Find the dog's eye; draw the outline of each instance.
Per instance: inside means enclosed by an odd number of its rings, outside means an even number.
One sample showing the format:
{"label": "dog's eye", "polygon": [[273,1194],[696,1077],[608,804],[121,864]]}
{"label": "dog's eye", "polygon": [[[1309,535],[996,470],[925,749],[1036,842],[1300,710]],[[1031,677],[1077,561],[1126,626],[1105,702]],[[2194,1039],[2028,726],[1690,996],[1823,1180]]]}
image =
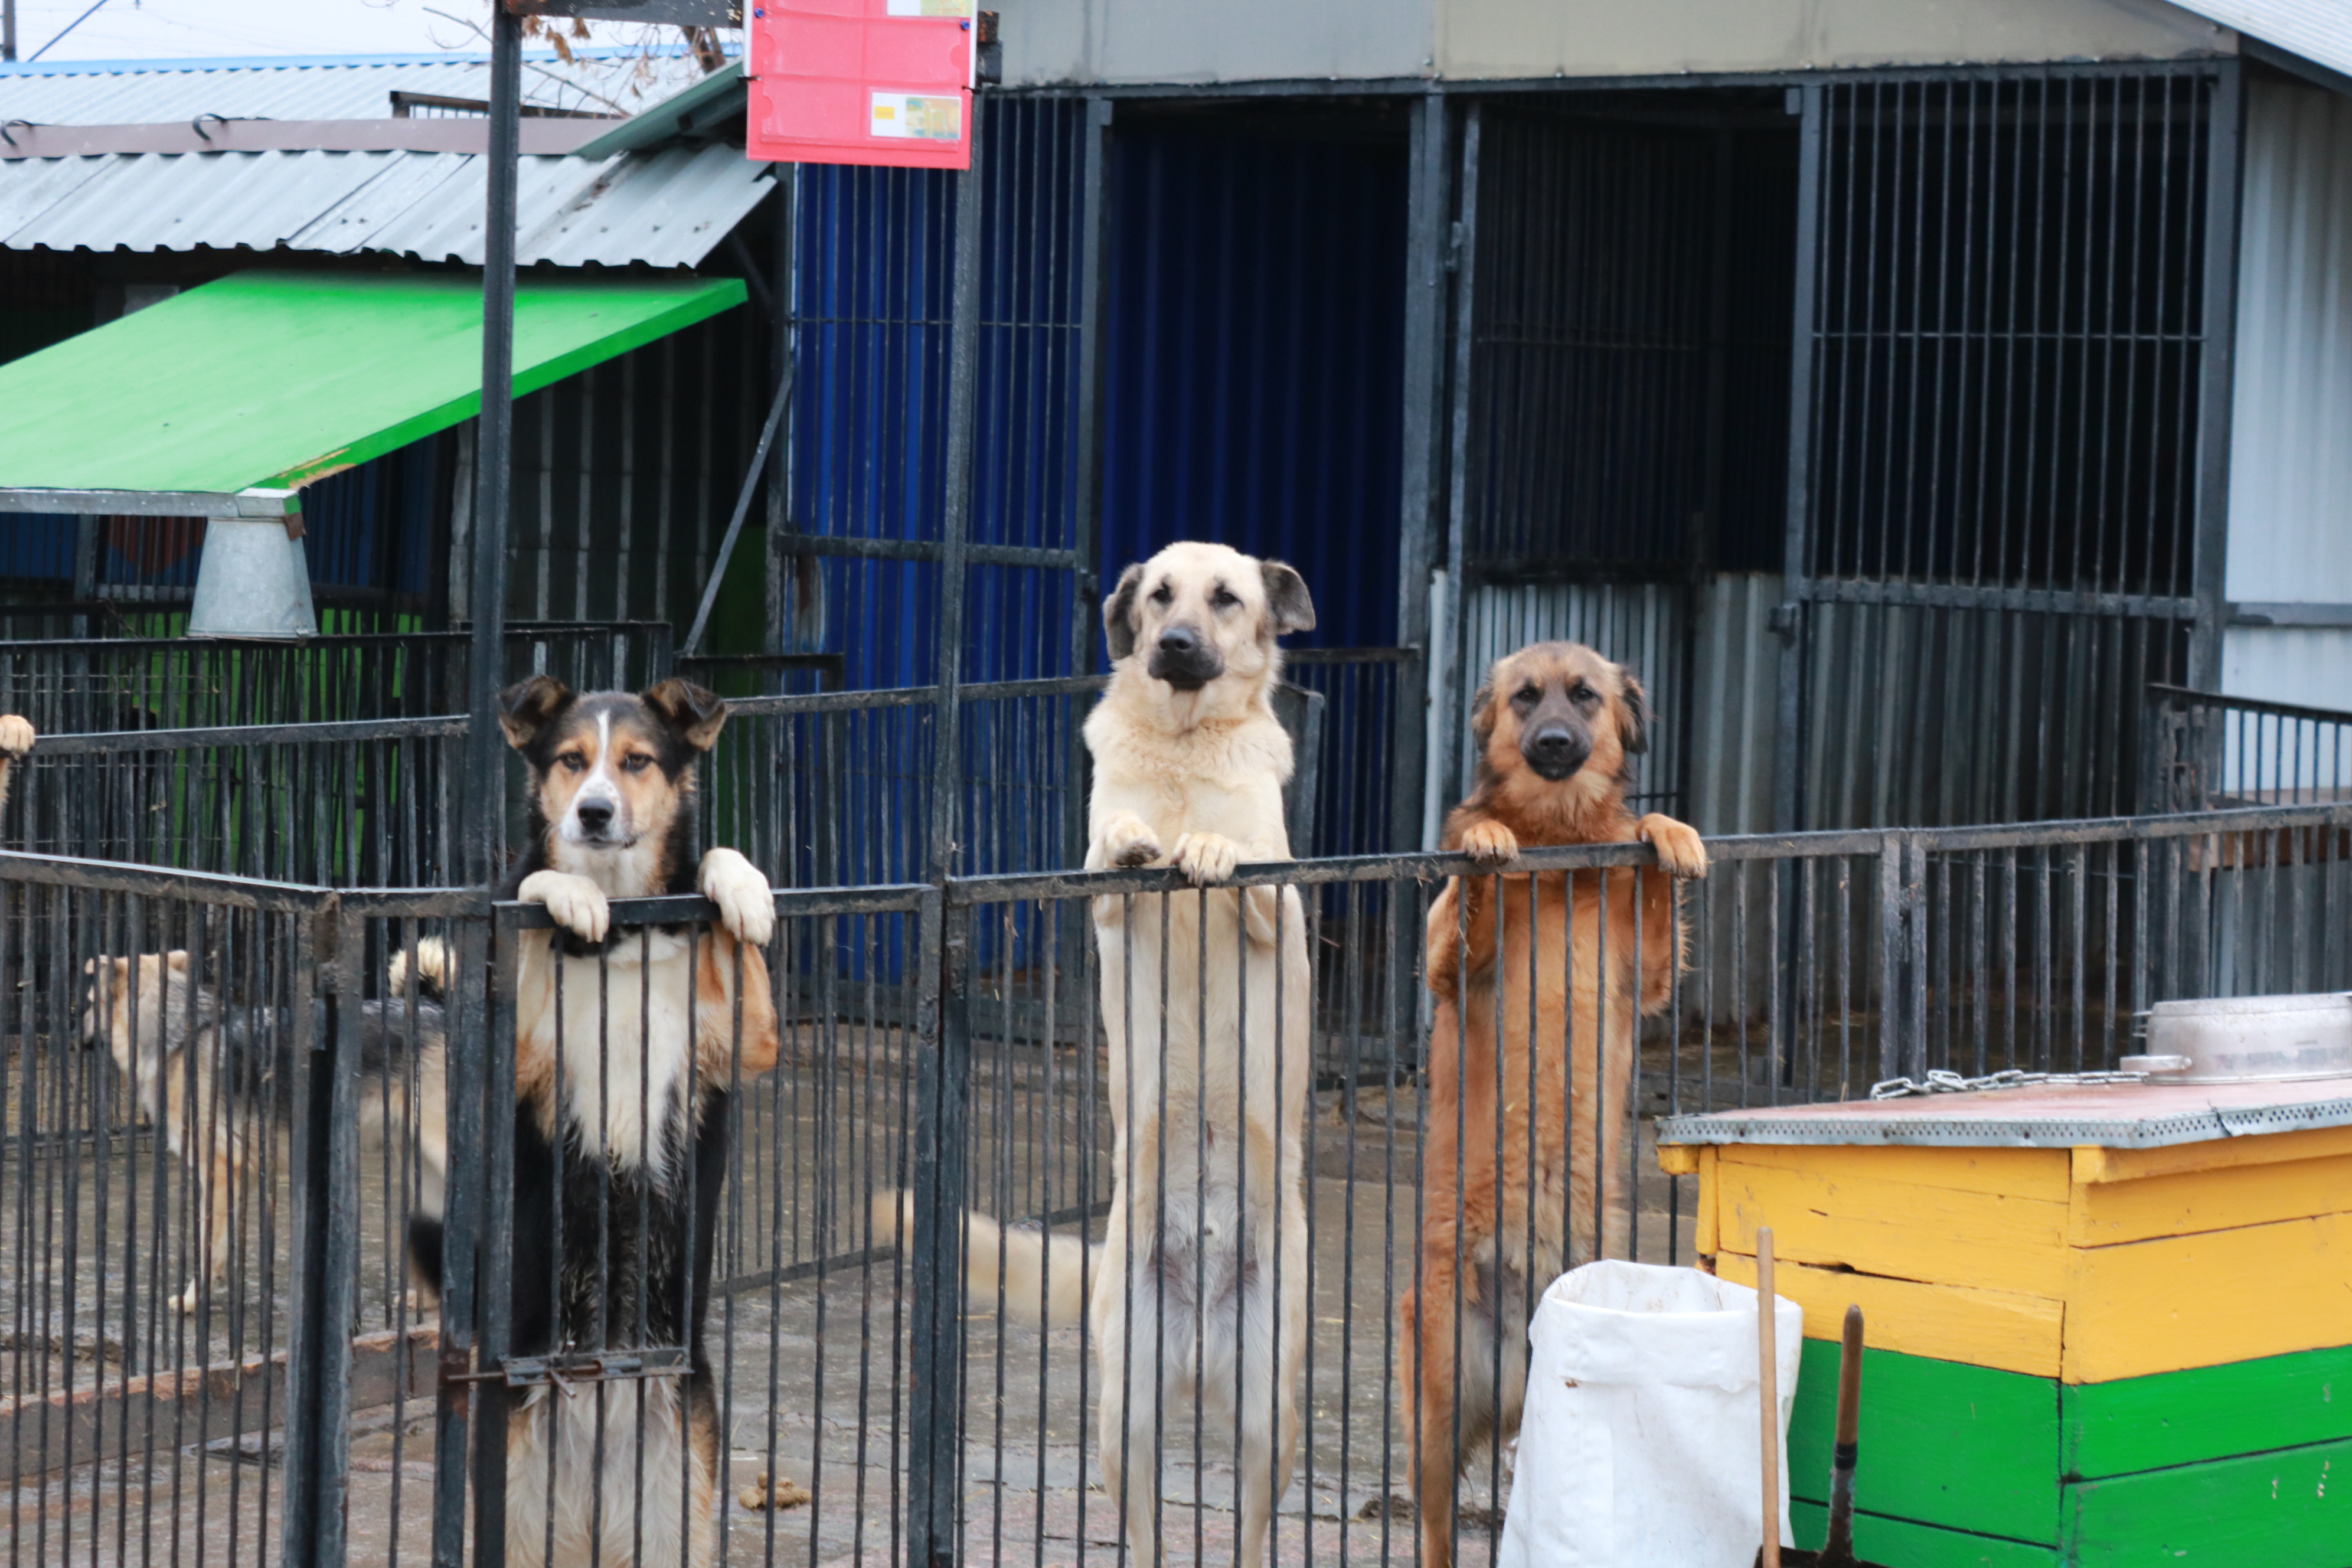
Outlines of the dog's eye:
{"label": "dog's eye", "polygon": [[1512,700],[1516,705],[1524,706],[1532,705],[1540,696],[1539,689],[1531,684],[1523,687],[1514,693]]}
{"label": "dog's eye", "polygon": [[1151,602],[1163,606],[1172,602],[1172,587],[1164,582],[1150,595]]}
{"label": "dog's eye", "polygon": [[582,753],[575,752],[567,752],[560,754],[556,760],[558,764],[569,772],[577,773],[584,771],[587,762]]}
{"label": "dog's eye", "polygon": [[1570,693],[1571,700],[1579,703],[1588,703],[1597,700],[1598,694],[1589,684],[1580,682]]}
{"label": "dog's eye", "polygon": [[1212,597],[1213,606],[1220,610],[1230,609],[1241,604],[1240,597],[1228,589],[1220,587]]}
{"label": "dog's eye", "polygon": [[625,772],[632,774],[643,772],[654,760],[648,753],[633,753],[625,760],[622,765]]}

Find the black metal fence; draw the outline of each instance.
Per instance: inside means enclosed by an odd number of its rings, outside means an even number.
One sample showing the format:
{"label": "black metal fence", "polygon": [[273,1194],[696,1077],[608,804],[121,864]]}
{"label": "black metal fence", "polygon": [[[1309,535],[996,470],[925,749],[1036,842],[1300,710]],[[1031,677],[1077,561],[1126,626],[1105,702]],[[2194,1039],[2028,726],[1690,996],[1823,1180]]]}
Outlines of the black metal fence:
{"label": "black metal fence", "polygon": [[[317,637],[286,643],[160,637],[73,639],[0,643],[0,710],[23,716],[42,734],[275,725],[446,715],[464,709],[470,633],[458,630]],[[510,623],[506,638],[509,679],[548,672],[581,689],[644,688],[671,673],[673,636],[667,622]]]}
{"label": "black metal fence", "polygon": [[2144,698],[2142,796],[2153,809],[2179,812],[2221,806],[2329,803],[2352,798],[2352,712],[2236,697],[2152,683]]}
{"label": "black metal fence", "polygon": [[[23,1562],[497,1562],[507,1521],[506,1562],[546,1562],[547,1496],[577,1504],[562,1531],[601,1531],[608,1560],[642,1529],[688,1561],[1118,1560],[1121,1546],[1220,1561],[1266,1524],[1279,1562],[1410,1561],[1445,1434],[1399,1401],[1438,1303],[1467,1289],[1440,1221],[1496,1175],[1487,1151],[1532,1150],[1548,1203],[1517,1206],[1538,1275],[1596,1255],[1689,1261],[1694,1194],[1649,1156],[1658,1115],[1858,1094],[1895,1072],[2103,1068],[2131,1049],[2132,1015],[2166,997],[2352,986],[2352,804],[2070,823],[1714,840],[1710,876],[1679,887],[1687,945],[1677,970],[1656,926],[1591,919],[1667,894],[1643,847],[1530,850],[1504,875],[1443,856],[1357,857],[1243,869],[1234,890],[1194,891],[1169,872],[1038,873],[773,894],[774,936],[727,961],[721,1003],[666,1004],[654,959],[709,938],[715,910],[698,899],[615,904],[616,942],[533,985],[520,966],[552,941],[546,912],[461,891],[352,892],[18,855],[0,856],[0,1244],[10,1553]],[[701,1344],[637,1284],[667,1278],[650,1205],[680,1196],[599,1164],[595,1140],[530,1143],[550,1105],[639,1107],[658,1055],[635,1041],[682,1027],[703,1043],[684,1071],[721,1144],[674,1172],[711,1240],[690,1283]],[[1172,1235],[1159,1207],[1270,1226],[1245,1325],[1209,1276],[1232,1260],[1202,1247],[1137,1274],[1100,1249],[1126,1192],[1125,1236]],[[1444,1013],[1423,985],[1424,934],[1523,955],[1533,985],[1504,978]],[[1480,1451],[1450,1495],[1462,1555],[1484,1559],[1509,1486],[1507,1458]],[[1462,1038],[1550,1041],[1482,1086]],[[444,1222],[440,1291],[411,1267],[410,1220]],[[1571,952],[1597,994],[1553,1019],[1542,996]],[[611,1289],[546,1301],[565,1261]],[[1239,1087],[1223,1101],[1185,1089],[1231,1058]],[[756,970],[774,1007],[772,1040],[749,1003]],[[1211,990],[1253,998],[1228,1024]],[[569,1535],[551,1560],[597,1560]],[[1131,1484],[1095,1490],[1108,1458]]]}

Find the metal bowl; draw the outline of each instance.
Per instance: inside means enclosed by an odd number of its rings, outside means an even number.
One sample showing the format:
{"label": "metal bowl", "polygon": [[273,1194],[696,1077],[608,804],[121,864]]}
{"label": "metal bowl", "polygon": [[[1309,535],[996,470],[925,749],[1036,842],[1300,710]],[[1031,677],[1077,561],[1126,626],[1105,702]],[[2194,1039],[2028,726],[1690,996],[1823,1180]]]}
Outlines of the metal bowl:
{"label": "metal bowl", "polygon": [[2153,1083],[2288,1081],[2352,1075],[2352,993],[2168,1001],[2155,1005],[2147,1018],[2147,1055],[2122,1058],[2120,1068],[2147,1072]]}

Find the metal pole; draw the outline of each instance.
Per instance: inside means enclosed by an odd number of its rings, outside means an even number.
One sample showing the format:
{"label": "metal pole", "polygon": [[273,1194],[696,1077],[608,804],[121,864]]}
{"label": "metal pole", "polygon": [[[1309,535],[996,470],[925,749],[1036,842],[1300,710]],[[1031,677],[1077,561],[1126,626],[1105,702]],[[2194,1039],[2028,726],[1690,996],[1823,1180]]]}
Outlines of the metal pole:
{"label": "metal pole", "polygon": [[966,546],[970,516],[976,404],[981,228],[982,222],[982,96],[975,91],[971,103],[971,166],[959,175],[954,238],[947,443],[944,466],[933,793],[929,819],[929,878],[939,881],[951,875],[956,865],[961,768],[959,725],[961,658],[966,593]]}
{"label": "metal pole", "polygon": [[1802,795],[1805,757],[1803,690],[1808,608],[1804,586],[1810,572],[1811,478],[1814,430],[1815,331],[1823,163],[1824,99],[1820,86],[1791,89],[1800,95],[1801,113],[1796,284],[1792,313],[1790,443],[1783,602],[1775,614],[1773,628],[1783,640],[1775,742],[1773,826],[1782,832],[1801,828],[1806,807]]}
{"label": "metal pole", "polygon": [[467,802],[462,849],[465,879],[472,885],[494,886],[503,873],[505,742],[497,713],[504,671],[503,637],[512,456],[512,355],[515,291],[516,194],[520,132],[521,19],[502,5],[494,9],[485,235],[482,403],[477,452],[470,603],[472,625],[468,690],[468,727],[464,795]]}
{"label": "metal pole", "polygon": [[2221,62],[2210,99],[2207,173],[2198,455],[2192,572],[2197,607],[2189,645],[2188,685],[2204,691],[2220,690],[2226,595],[2225,568],[2234,374],[2235,311],[2242,208],[2241,182],[2244,103],[2242,68],[2236,61]]}
{"label": "metal pole", "polygon": [[13,62],[18,58],[16,0],[0,0],[0,62]]}

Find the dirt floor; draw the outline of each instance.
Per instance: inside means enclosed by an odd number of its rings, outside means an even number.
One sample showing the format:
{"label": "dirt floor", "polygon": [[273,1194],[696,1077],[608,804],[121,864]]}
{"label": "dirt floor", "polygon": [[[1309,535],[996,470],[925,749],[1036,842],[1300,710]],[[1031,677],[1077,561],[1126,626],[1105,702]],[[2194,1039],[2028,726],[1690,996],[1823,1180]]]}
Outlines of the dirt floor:
{"label": "dirt floor", "polygon": [[[151,1134],[123,1130],[12,1151],[0,1170],[0,1433],[14,1448],[13,1491],[0,1490],[0,1564],[247,1564],[277,1560],[290,1223],[281,1142],[267,1194],[254,1194],[234,1281],[194,1320],[156,1308],[187,1279],[187,1183]],[[896,1030],[839,1026],[795,1032],[787,1067],[749,1089],[708,1337],[725,1392],[727,1562],[779,1565],[897,1561],[903,1539],[909,1300],[899,1257],[872,1245],[867,1197],[898,1181],[911,1109],[906,1052]],[[1379,1081],[1318,1092],[1312,1119],[1311,1323],[1302,1456],[1279,1514],[1278,1562],[1408,1561],[1414,1552],[1407,1442],[1395,1411],[1395,1299],[1410,1282],[1417,1204],[1416,1098]],[[965,1442],[959,1561],[970,1563],[1115,1562],[1118,1535],[1090,1433],[1095,1374],[1077,1329],[1043,1333],[965,1316]],[[348,1520],[354,1563],[426,1563],[433,1501],[430,1317],[412,1314],[397,1247],[397,1158],[363,1163],[355,1385]],[[1002,1044],[974,1050],[973,1202],[1005,1215],[1084,1215],[1108,1196],[1108,1123],[1098,1057]],[[1161,1437],[1162,1540],[1171,1561],[1235,1562],[1232,1417],[1213,1411],[1204,1431],[1172,1422]],[[1642,1181],[1635,1251],[1645,1261],[1689,1261],[1694,1182]],[[1465,1562],[1483,1562],[1507,1462],[1480,1460],[1463,1485]],[[803,1489],[812,1500],[773,1510],[745,1506],[763,1473]],[[1643,1171],[1650,1121],[1665,1084],[1647,1063]],[[1717,1064],[1718,1098],[1736,1095],[1738,1062]]]}

